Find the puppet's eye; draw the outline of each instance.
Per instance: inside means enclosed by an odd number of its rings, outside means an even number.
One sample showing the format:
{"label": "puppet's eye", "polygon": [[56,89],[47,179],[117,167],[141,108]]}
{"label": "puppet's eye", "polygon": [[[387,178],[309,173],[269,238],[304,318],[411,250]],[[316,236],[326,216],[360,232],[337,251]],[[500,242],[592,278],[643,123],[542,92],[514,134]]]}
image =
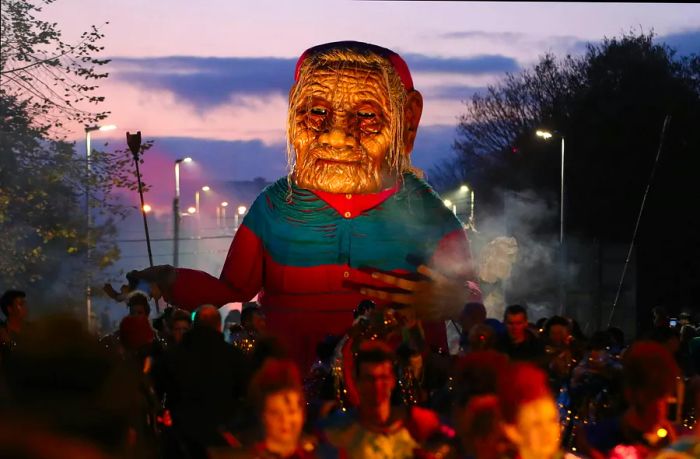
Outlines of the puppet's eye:
{"label": "puppet's eye", "polygon": [[327,113],[327,109],[326,109],[322,107],[312,107],[310,111],[311,114],[321,116],[325,116]]}

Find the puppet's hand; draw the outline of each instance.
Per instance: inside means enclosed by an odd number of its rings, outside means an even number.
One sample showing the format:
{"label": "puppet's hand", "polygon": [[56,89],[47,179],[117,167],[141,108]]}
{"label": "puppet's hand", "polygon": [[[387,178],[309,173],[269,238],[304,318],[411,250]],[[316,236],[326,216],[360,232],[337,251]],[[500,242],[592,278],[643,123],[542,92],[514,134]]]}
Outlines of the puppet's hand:
{"label": "puppet's hand", "polygon": [[412,307],[420,318],[434,320],[457,318],[465,303],[480,298],[481,293],[477,284],[473,282],[456,281],[425,265],[420,265],[416,270],[426,278],[422,280],[409,280],[401,277],[379,272],[372,273],[372,277],[389,285],[405,291],[399,293],[386,291],[377,288],[363,287],[359,290],[363,295],[395,303],[403,304]]}
{"label": "puppet's hand", "polygon": [[158,265],[139,271],[132,271],[127,274],[130,284],[135,282],[138,283],[144,281],[148,283],[151,296],[157,300],[162,297],[166,302],[171,303],[173,286],[176,278],[176,271],[174,267],[169,265]]}
{"label": "puppet's hand", "polygon": [[116,291],[111,284],[107,283],[103,285],[103,291],[111,298],[116,301],[121,301],[119,292]]}

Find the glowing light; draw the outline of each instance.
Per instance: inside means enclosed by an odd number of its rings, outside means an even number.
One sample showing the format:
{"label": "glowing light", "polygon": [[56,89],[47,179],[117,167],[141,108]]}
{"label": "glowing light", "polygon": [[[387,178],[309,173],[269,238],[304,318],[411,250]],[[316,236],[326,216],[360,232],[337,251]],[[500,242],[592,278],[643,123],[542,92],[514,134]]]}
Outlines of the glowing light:
{"label": "glowing light", "polygon": [[443,201],[445,206],[449,208],[451,208],[453,204],[450,199],[446,199]]}
{"label": "glowing light", "polygon": [[239,215],[244,215],[246,213],[247,209],[247,207],[245,206],[239,206],[237,210]]}
{"label": "glowing light", "polygon": [[99,131],[107,131],[114,130],[118,127],[117,126],[112,124],[110,125],[100,126],[99,129]]}
{"label": "glowing light", "polygon": [[229,203],[225,201],[221,203],[221,204],[222,207],[226,207],[230,204]]}
{"label": "glowing light", "polygon": [[144,204],[143,207],[143,211],[147,213],[151,212],[152,211],[152,207],[148,204]]}
{"label": "glowing light", "polygon": [[189,207],[187,210],[188,213],[190,214],[194,214],[196,212],[196,208],[194,207]]}
{"label": "glowing light", "polygon": [[207,192],[205,191],[209,191],[212,189],[208,186],[206,185],[202,187],[201,190]]}
{"label": "glowing light", "polygon": [[191,157],[187,157],[183,159],[183,162],[188,163],[193,161]]}
{"label": "glowing light", "polygon": [[466,185],[462,185],[460,188],[460,192],[461,192],[465,193],[469,191],[469,187]]}
{"label": "glowing light", "polygon": [[663,438],[667,437],[668,433],[668,431],[667,430],[663,428],[659,428],[656,433],[659,438]]}
{"label": "glowing light", "polygon": [[541,137],[546,140],[552,137],[553,135],[551,132],[542,130],[538,130],[537,129],[536,134],[538,137]]}

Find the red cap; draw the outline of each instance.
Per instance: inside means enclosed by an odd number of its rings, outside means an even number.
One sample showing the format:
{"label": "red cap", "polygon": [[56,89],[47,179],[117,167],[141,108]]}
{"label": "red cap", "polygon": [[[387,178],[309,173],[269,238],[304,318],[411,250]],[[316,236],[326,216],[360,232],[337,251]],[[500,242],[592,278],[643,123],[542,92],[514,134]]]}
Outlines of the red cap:
{"label": "red cap", "polygon": [[412,78],[408,67],[405,61],[396,53],[386,48],[371,44],[354,41],[339,41],[315,46],[306,50],[300,57],[297,62],[295,70],[295,82],[299,80],[300,71],[303,64],[307,57],[317,53],[327,51],[335,48],[352,49],[361,52],[366,51],[373,52],[384,57],[389,61],[400,78],[407,91],[410,91],[414,89]]}

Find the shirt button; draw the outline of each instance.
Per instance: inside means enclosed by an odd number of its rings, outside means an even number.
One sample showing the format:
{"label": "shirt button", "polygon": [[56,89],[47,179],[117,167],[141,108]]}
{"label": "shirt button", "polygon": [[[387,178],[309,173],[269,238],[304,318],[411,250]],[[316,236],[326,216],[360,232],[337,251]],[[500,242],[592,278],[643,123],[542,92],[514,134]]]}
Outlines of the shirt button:
{"label": "shirt button", "polygon": [[350,200],[348,199],[352,199],[352,194],[347,194],[345,195],[346,199]]}
{"label": "shirt button", "polygon": [[344,271],[343,273],[343,277],[345,278],[349,278],[350,275],[349,271]]}
{"label": "shirt button", "polygon": [[349,212],[345,212],[344,215],[345,218],[350,218],[352,216],[351,212],[347,211]]}

